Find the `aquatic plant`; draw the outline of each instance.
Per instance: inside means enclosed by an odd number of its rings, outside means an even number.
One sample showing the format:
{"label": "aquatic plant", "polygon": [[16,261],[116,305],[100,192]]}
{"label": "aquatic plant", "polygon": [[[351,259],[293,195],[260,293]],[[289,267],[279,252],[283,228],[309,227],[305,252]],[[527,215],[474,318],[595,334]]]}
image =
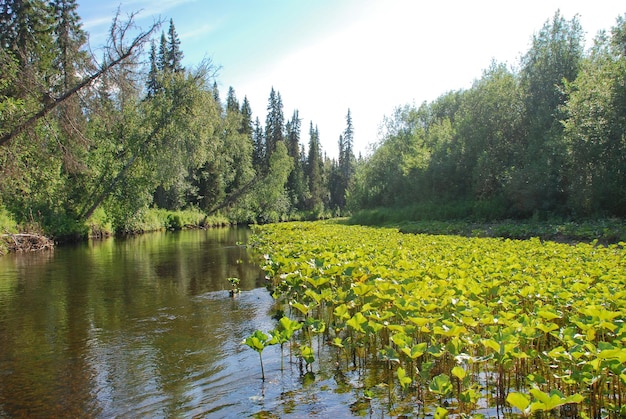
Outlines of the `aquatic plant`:
{"label": "aquatic plant", "polygon": [[228,277],[227,280],[231,286],[231,290],[230,288],[229,293],[231,296],[235,296],[235,295],[240,293],[241,289],[239,285],[240,283],[240,279],[235,277]]}
{"label": "aquatic plant", "polygon": [[272,338],[270,342],[273,344],[279,344],[281,349],[281,372],[284,368],[284,355],[283,350],[284,344],[290,341],[296,331],[301,329],[303,325],[300,322],[292,320],[285,316],[279,318],[278,327],[271,332]]}
{"label": "aquatic plant", "polygon": [[262,379],[264,382],[265,378],[264,369],[262,355],[263,350],[268,346],[272,344],[270,337],[261,331],[260,330],[256,330],[248,337],[241,344],[245,344],[257,352],[259,355],[260,364],[261,368]]}
{"label": "aquatic plant", "polygon": [[[256,227],[252,245],[265,255],[264,266],[274,297],[292,309],[290,315],[303,324],[308,334],[307,347],[312,348],[311,333],[326,336],[318,345],[328,342],[336,348],[337,364],[347,369],[381,365],[386,373],[379,378],[384,386],[394,381],[400,384],[398,398],[415,398],[437,416],[453,412],[470,415],[480,399],[511,416],[569,408],[589,417],[618,416],[626,411],[626,242],[603,247],[596,243],[570,245],[532,239],[523,241],[453,236],[407,235],[393,229],[350,226],[329,222],[287,223]],[[439,410],[444,400],[450,407]]]}

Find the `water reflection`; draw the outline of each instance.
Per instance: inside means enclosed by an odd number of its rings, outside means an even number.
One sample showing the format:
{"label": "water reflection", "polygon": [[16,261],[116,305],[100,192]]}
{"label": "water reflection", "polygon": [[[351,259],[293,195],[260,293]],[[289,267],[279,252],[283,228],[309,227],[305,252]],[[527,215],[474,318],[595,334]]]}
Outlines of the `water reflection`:
{"label": "water reflection", "polygon": [[[241,340],[255,328],[270,329],[268,313],[273,302],[265,290],[257,288],[261,277],[258,267],[249,261],[245,246],[248,232],[243,228],[175,233],[158,233],[122,240],[108,240],[36,254],[12,255],[0,258],[0,416],[51,417],[171,416],[186,412],[220,410],[244,396],[236,393],[233,381],[250,375],[249,370],[257,361],[255,355],[240,346]],[[241,289],[248,290],[235,300],[227,296],[228,282],[224,279],[235,276],[241,279]]]}

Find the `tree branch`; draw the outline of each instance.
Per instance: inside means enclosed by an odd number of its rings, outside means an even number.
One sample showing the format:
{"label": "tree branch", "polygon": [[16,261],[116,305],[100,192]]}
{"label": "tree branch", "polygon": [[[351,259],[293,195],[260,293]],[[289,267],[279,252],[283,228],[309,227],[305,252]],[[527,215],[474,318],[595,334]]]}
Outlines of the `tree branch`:
{"label": "tree branch", "polygon": [[161,21],[156,21],[147,31],[141,32],[126,48],[123,44],[124,38],[128,30],[132,27],[134,14],[129,15],[129,21],[121,25],[118,22],[119,11],[114,20],[111,30],[111,44],[115,54],[113,59],[104,61],[97,72],[85,78],[73,87],[66,91],[56,99],[44,102],[43,108],[26,120],[20,123],[7,133],[0,137],[0,146],[6,145],[13,139],[35,124],[39,120],[47,115],[58,106],[67,100],[81,90],[95,81],[103,75],[133,55],[135,51],[148,41],[154,30],[160,26]]}

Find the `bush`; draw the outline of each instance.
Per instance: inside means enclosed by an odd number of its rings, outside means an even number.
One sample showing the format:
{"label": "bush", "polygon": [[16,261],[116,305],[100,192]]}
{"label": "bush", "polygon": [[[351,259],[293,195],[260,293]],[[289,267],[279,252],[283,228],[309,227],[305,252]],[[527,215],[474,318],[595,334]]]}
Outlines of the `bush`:
{"label": "bush", "polygon": [[91,237],[105,237],[109,236],[113,234],[113,228],[112,223],[105,210],[101,207],[98,207],[87,222],[87,226],[89,229],[89,233]]}
{"label": "bush", "polygon": [[17,223],[13,217],[12,214],[2,207],[0,207],[0,233],[8,234],[9,233],[17,233],[18,231]]}

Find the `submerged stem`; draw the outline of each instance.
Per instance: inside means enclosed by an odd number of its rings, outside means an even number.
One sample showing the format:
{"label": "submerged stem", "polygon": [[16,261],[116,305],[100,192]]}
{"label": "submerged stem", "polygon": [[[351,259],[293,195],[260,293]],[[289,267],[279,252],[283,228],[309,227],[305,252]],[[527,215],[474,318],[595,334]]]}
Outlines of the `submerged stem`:
{"label": "submerged stem", "polygon": [[263,382],[265,380],[264,369],[262,357],[262,354],[259,350],[260,365],[261,365],[262,378]]}

